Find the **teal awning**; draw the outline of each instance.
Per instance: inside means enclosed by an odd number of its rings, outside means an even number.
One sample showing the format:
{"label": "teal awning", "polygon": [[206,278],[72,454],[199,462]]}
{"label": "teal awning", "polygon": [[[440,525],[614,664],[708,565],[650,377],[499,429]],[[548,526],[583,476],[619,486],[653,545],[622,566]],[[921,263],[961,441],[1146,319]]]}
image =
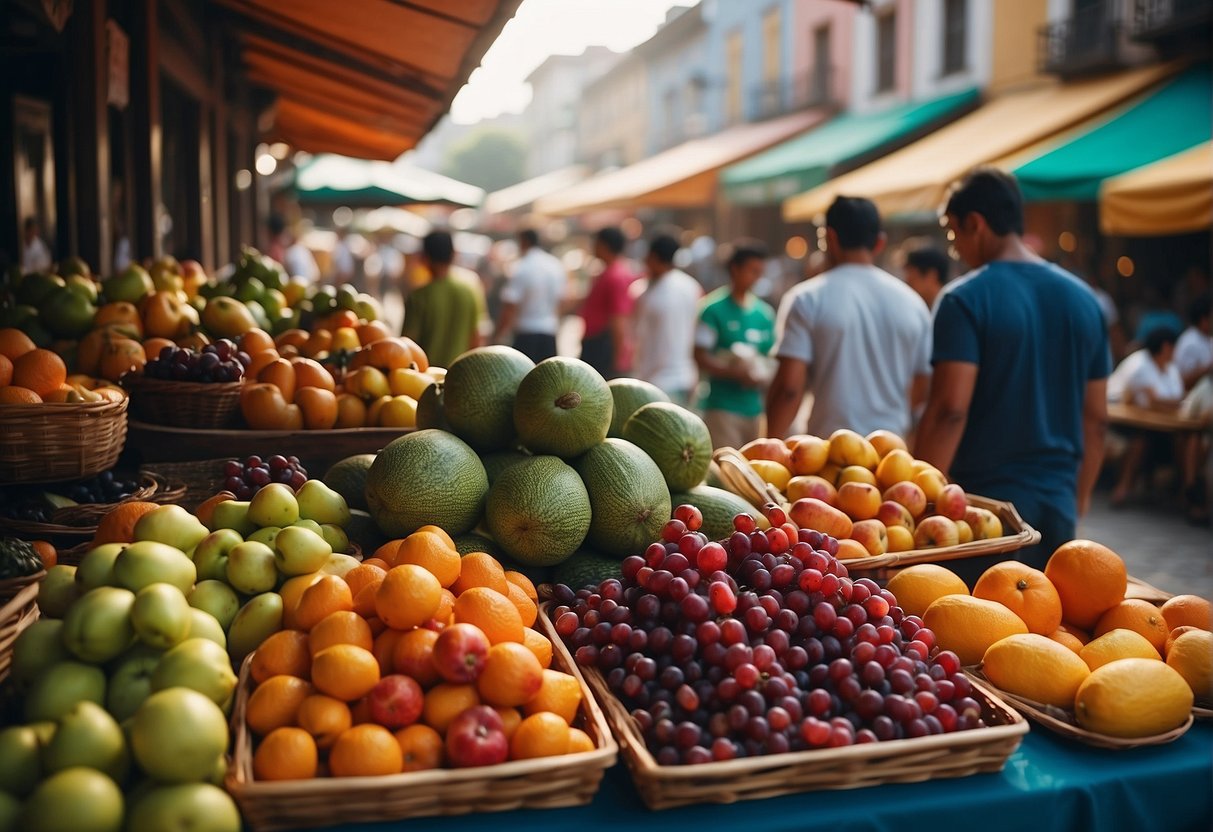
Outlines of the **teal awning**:
{"label": "teal awning", "polygon": [[879,112],[862,114],[847,113],[757,155],[723,170],[720,179],[725,197],[736,204],[747,205],[771,204],[818,186],[839,172],[845,163],[865,156],[900,139],[908,140],[920,132],[958,116],[978,103],[980,93],[975,89],[968,90],[930,100],[898,105]]}
{"label": "teal awning", "polygon": [[430,203],[474,207],[480,204],[484,196],[482,189],[400,161],[392,163],[346,157],[330,154],[316,156],[294,172],[292,187],[301,203],[342,205],[368,208]]}
{"label": "teal awning", "polygon": [[1094,201],[1104,180],[1187,150],[1210,139],[1213,132],[1213,80],[1208,63],[1186,70],[1110,118],[1104,118],[1090,129],[1055,146],[1014,170],[1026,200],[1033,201],[1065,200]]}

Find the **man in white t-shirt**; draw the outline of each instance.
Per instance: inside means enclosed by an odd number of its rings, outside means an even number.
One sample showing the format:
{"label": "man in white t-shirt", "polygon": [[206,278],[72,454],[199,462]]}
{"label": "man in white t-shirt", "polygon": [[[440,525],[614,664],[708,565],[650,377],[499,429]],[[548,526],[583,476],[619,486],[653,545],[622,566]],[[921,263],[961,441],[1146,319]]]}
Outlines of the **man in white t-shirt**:
{"label": "man in white t-shirt", "polygon": [[639,292],[633,311],[634,344],[633,375],[660,388],[675,402],[687,406],[698,383],[698,368],[694,358],[694,338],[697,320],[697,306],[703,290],[694,278],[674,266],[674,260],[679,248],[678,241],[668,235],[659,235],[651,240],[645,262],[649,280],[632,284]]}
{"label": "man in white t-shirt", "polygon": [[508,333],[513,332],[513,346],[537,363],[557,354],[556,334],[559,326],[560,310],[567,281],[567,273],[562,263],[540,246],[538,233],[531,229],[525,229],[518,233],[518,244],[521,255],[510,278],[500,291],[501,306],[494,341],[500,341]]}
{"label": "man in white t-shirt", "polygon": [[924,398],[930,376],[931,326],[929,310],[920,296],[902,281],[873,265],[885,242],[875,204],[863,198],[838,197],[826,214],[828,271],[793,288],[781,301],[777,319],[775,356],[780,362],[767,396],[767,432],[772,437],[787,436],[808,388],[815,395],[806,430],[824,438],[844,427],[864,434],[883,428],[905,436],[911,427],[911,406]]}
{"label": "man in white t-shirt", "polygon": [[1213,366],[1213,298],[1207,293],[1192,301],[1189,310],[1189,325],[1179,337],[1175,347],[1174,363],[1183,379],[1185,389],[1190,390]]}

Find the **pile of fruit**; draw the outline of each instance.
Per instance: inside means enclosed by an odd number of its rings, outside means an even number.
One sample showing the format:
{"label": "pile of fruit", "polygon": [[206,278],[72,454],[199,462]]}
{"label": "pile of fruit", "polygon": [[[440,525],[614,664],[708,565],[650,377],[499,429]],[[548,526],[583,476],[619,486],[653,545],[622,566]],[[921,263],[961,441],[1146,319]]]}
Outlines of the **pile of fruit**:
{"label": "pile of fruit", "polygon": [[17,328],[0,328],[0,404],[78,403],[108,401],[122,401],[127,395],[121,388],[85,374],[68,374],[67,366],[61,357],[51,350],[36,347],[33,341]]}
{"label": "pile of fruit", "polygon": [[199,352],[186,347],[164,346],[156,357],[148,361],[143,368],[143,375],[153,379],[207,383],[227,383],[239,381],[243,378],[245,369],[250,364],[250,357],[238,349],[235,343],[227,339],[222,339],[204,346]]}
{"label": "pile of fruit", "polygon": [[14,485],[0,488],[0,517],[39,523],[50,523],[56,510],[83,505],[101,505],[118,502],[128,498],[141,487],[137,481],[117,478],[112,470],[103,472],[87,479],[61,484],[32,486]]}
{"label": "pile of fruit", "polygon": [[481,552],[461,557],[443,529],[428,527],[382,546],[373,557],[343,575],[314,574],[296,578],[284,586],[284,630],[268,638],[253,654],[249,672],[256,686],[247,701],[243,718],[258,741],[252,762],[256,779],[271,780],[388,775],[441,767],[469,767],[594,750],[593,740],[576,726],[582,691],[575,677],[551,668],[552,644],[533,627],[537,614],[537,595],[531,582]]}
{"label": "pile of fruit", "polygon": [[837,556],[838,541],[819,532],[798,528],[777,505],[767,506],[768,531],[759,530],[749,515],[738,515],[732,536],[715,542],[700,531],[702,518],[695,507],[681,504],[663,525],[661,539],[623,562],[622,575],[585,588],[555,587],[555,626],[582,666],[597,668],[628,709],[659,765],[695,764],[793,751],[926,736],[982,727],[982,709],[954,651],[933,651],[936,638],[920,617],[905,614],[894,595],[867,578],[852,580]]}
{"label": "pile of fruit", "polygon": [[966,666],[981,663],[983,673],[998,688],[1036,703],[1061,709],[1079,726],[1093,732],[1121,738],[1136,738],[1165,733],[1185,723],[1194,701],[1213,703],[1213,605],[1194,594],[1175,596],[1160,608],[1141,599],[1126,599],[1127,580],[1124,562],[1106,546],[1079,539],[1059,547],[1042,572],[1014,560],[996,564],[983,574],[970,592],[956,575],[937,565],[915,565],[892,577],[888,586],[935,631],[940,647],[955,651]]}
{"label": "pile of fruit", "polygon": [[757,439],[739,449],[759,476],[785,494],[793,504],[794,519],[803,526],[823,531],[841,540],[840,556],[845,560],[918,549],[944,547],[1000,537],[1003,533],[1002,521],[990,510],[970,505],[965,492],[930,464],[913,458],[900,437],[888,431],[876,431],[865,437],[843,428],[826,439],[807,435],[779,439]]}
{"label": "pile of fruit", "polygon": [[255,455],[247,457],[243,461],[230,460],[223,464],[222,474],[225,478],[223,488],[234,500],[248,501],[264,487],[274,482],[285,484],[296,490],[300,489],[308,479],[308,474],[296,456],[285,457],[277,453],[263,458]]}

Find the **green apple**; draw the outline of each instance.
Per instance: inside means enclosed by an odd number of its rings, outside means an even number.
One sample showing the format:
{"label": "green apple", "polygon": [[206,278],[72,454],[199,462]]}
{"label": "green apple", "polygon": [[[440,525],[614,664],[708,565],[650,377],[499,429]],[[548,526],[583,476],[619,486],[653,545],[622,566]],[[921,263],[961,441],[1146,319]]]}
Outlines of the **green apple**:
{"label": "green apple", "polygon": [[189,638],[163,655],[152,675],[151,684],[153,690],[157,691],[175,687],[185,687],[200,692],[220,706],[228,700],[235,688],[237,680],[225,649],[214,642],[204,638]]}
{"label": "green apple", "polygon": [[24,797],[32,791],[42,776],[40,752],[41,744],[35,731],[27,726],[13,726],[0,731],[0,793],[5,793],[19,797]]}
{"label": "green apple", "polygon": [[215,530],[228,529],[236,531],[245,539],[257,529],[257,525],[249,519],[248,512],[250,505],[249,501],[226,500],[216,505],[212,514],[211,525]]}
{"label": "green apple", "polygon": [[62,642],[63,623],[60,619],[40,618],[28,627],[18,636],[13,645],[11,665],[11,676],[18,689],[23,689],[40,673],[47,668],[61,661],[71,660],[71,655]]}
{"label": "green apple", "polygon": [[237,614],[228,632],[228,651],[236,666],[247,655],[256,649],[266,638],[282,629],[283,605],[281,596],[274,592],[266,592],[253,598],[244,605]]}
{"label": "green apple", "polygon": [[265,544],[272,547],[281,527],[275,526],[267,526],[256,530],[246,539]]}
{"label": "green apple", "polygon": [[137,592],[130,614],[131,623],[137,636],[146,645],[160,649],[169,649],[182,642],[188,637],[191,622],[189,601],[177,586],[165,583],[153,583]]}
{"label": "green apple", "polygon": [[285,575],[301,575],[317,571],[326,563],[333,552],[332,548],[320,534],[298,526],[283,528],[276,538],[273,553],[278,569]]}
{"label": "green apple", "polygon": [[96,308],[90,300],[79,293],[68,288],[57,289],[39,305],[39,318],[56,338],[67,339],[79,339],[91,329],[96,313]]}
{"label": "green apple", "polygon": [[213,580],[223,580],[226,576],[227,559],[231,549],[243,542],[242,536],[234,529],[223,527],[211,533],[196,545],[192,557],[196,567],[198,581]]}
{"label": "green apple", "polygon": [[322,537],[327,541],[334,552],[343,553],[349,549],[349,540],[348,536],[340,526],[326,523],[321,525],[320,528]]}
{"label": "green apple", "polygon": [[208,783],[189,783],[151,788],[134,801],[127,814],[127,827],[132,830],[189,830],[193,832],[240,832],[241,826],[240,814],[232,798],[222,789]]}
{"label": "green apple", "polygon": [[77,567],[59,564],[51,567],[39,585],[37,600],[40,616],[52,618],[62,618],[68,609],[77,599],[80,593],[75,581]]}
{"label": "green apple", "polygon": [[138,264],[131,264],[125,271],[103,283],[102,290],[106,297],[107,301],[124,301],[136,303],[155,289],[150,274]]}
{"label": "green apple", "polygon": [[195,782],[206,779],[212,772],[216,759],[226,751],[228,744],[227,720],[219,706],[206,696],[188,688],[174,687],[152,693],[139,707],[132,719],[130,738],[135,758],[143,771],[156,780],[167,783]]}
{"label": "green apple", "polygon": [[22,807],[20,801],[15,797],[0,790],[0,832],[19,832],[20,828],[19,824]]}
{"label": "green apple", "polygon": [[76,581],[82,593],[100,587],[114,584],[113,565],[118,555],[128,544],[124,543],[109,543],[95,547],[85,554],[77,568]]}
{"label": "green apple", "polygon": [[115,587],[101,587],[90,591],[73,604],[64,616],[63,639],[69,651],[82,660],[94,663],[104,663],[116,657],[126,650],[135,640],[135,632],[131,620],[131,613],[135,599],[134,593],[126,589]]}
{"label": "green apple", "polygon": [[278,575],[275,563],[275,551],[267,545],[253,541],[247,541],[234,547],[229,554],[226,573],[227,582],[239,592],[250,595],[268,591],[276,586]]}
{"label": "green apple", "polygon": [[259,300],[263,295],[265,291],[265,286],[261,281],[254,277],[250,277],[239,286],[236,291],[235,298],[243,303],[250,301]]}
{"label": "green apple", "polygon": [[114,563],[114,577],[118,585],[135,592],[153,583],[164,582],[172,584],[184,593],[189,593],[197,578],[197,570],[193,562],[181,550],[160,542],[150,541],[139,541],[128,546],[120,552]]}
{"label": "green apple", "polygon": [[101,771],[117,783],[124,783],[129,767],[129,756],[122,730],[116,720],[102,707],[87,700],[79,703],[61,719],[53,739],[43,752],[42,758],[45,771],[51,773],[78,766],[84,766]]}
{"label": "green apple", "polygon": [[92,304],[96,304],[98,300],[98,288],[96,283],[88,276],[79,274],[65,275],[66,287],[67,289],[79,295],[87,300]]}
{"label": "green apple", "polygon": [[298,528],[303,528],[323,537],[323,530],[320,524],[313,520],[309,519],[300,519],[291,525]]}
{"label": "green apple", "polygon": [[295,494],[298,503],[300,516],[324,524],[328,523],[343,526],[350,521],[350,510],[344,498],[318,478],[306,481]]}
{"label": "green apple", "polygon": [[119,832],[123,826],[124,804],[122,793],[113,780],[96,770],[84,767],[74,767],[58,772],[40,783],[23,806],[18,828],[26,832],[59,832],[64,829],[76,832]]}
{"label": "green apple", "polygon": [[179,505],[163,505],[143,515],[135,524],[134,535],[137,541],[154,541],[174,547],[184,552],[195,547],[199,542],[209,534],[210,530],[195,517]]}
{"label": "green apple", "polygon": [[350,571],[362,563],[352,556],[340,553],[332,553],[319,571],[332,575],[343,577]]}
{"label": "green apple", "polygon": [[248,519],[260,527],[273,526],[288,526],[300,519],[300,509],[294,493],[287,485],[280,483],[272,483],[262,488],[251,500],[248,511]]}
{"label": "green apple", "polygon": [[214,616],[203,610],[196,608],[191,608],[191,621],[190,638],[204,638],[214,642],[226,650],[227,644],[227,637],[221,624]]}
{"label": "green apple", "polygon": [[138,645],[126,653],[115,662],[110,675],[106,697],[106,709],[120,722],[132,717],[139,706],[151,693],[151,676],[164,652],[144,645]]}
{"label": "green apple", "polygon": [[188,596],[189,605],[206,612],[215,618],[224,630],[229,627],[240,607],[239,598],[230,586],[222,580],[205,580],[198,583]]}
{"label": "green apple", "polygon": [[27,722],[56,721],[79,702],[86,700],[100,705],[104,703],[106,688],[106,676],[100,668],[79,662],[65,661],[49,667],[34,679],[25,700],[25,717]]}

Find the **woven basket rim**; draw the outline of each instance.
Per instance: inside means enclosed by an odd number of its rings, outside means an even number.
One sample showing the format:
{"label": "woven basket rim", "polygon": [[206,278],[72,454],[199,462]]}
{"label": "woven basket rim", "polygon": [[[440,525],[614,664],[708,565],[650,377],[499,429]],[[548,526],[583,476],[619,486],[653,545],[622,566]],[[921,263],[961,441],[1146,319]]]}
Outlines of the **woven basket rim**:
{"label": "woven basket rim", "polygon": [[243,388],[243,380],[228,382],[205,382],[199,381],[155,379],[137,373],[123,376],[122,385],[129,388],[145,388],[149,392],[185,392],[197,394],[202,393],[227,393]]}
{"label": "woven basket rim", "polygon": [[[0,404],[0,422],[11,419],[25,421],[29,416],[54,415],[125,410],[129,402],[129,396],[117,401],[79,402],[75,403],[61,402],[45,402],[34,404],[8,403]],[[55,411],[52,415],[49,411]]]}

